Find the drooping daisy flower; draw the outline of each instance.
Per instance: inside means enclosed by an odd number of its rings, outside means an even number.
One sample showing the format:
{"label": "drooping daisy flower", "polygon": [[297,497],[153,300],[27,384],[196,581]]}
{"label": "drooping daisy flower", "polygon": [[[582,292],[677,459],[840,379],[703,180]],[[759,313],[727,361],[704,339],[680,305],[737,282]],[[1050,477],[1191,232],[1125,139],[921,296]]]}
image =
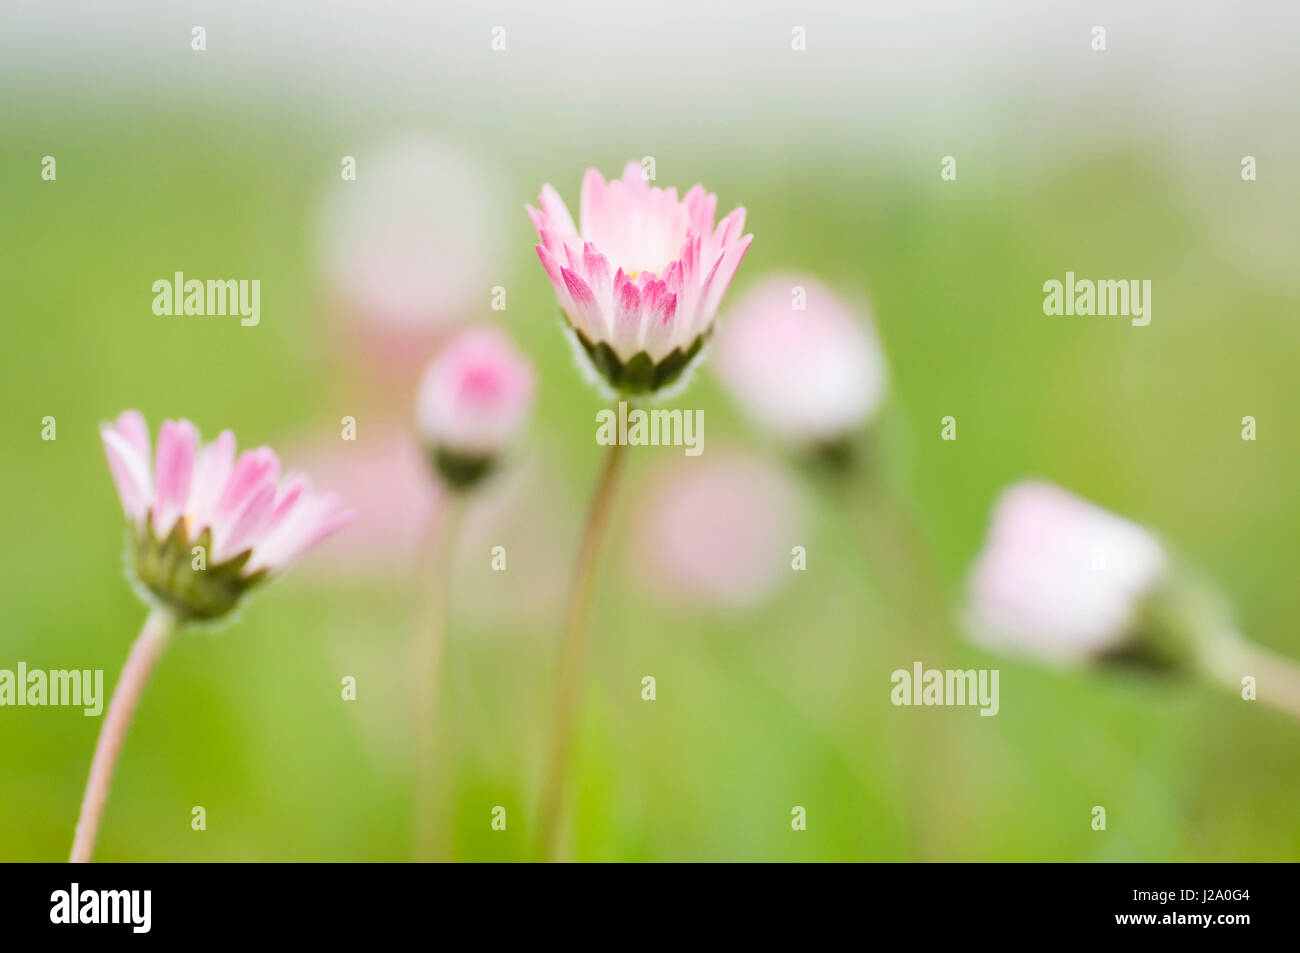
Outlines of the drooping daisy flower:
{"label": "drooping daisy flower", "polygon": [[464,488],[476,482],[491,470],[501,455],[517,437],[530,411],[535,384],[532,366],[501,330],[488,327],[475,327],[461,333],[440,351],[426,372],[420,388],[417,405],[418,426],[440,476],[453,488]]}
{"label": "drooping daisy flower", "polygon": [[991,648],[1018,652],[1052,663],[1127,662],[1198,675],[1227,688],[1242,701],[1257,701],[1300,719],[1300,666],[1293,659],[1253,643],[1239,632],[1225,600],[1212,582],[1171,555],[1154,535],[1137,525],[1045,482],[1024,482],[1007,489],[997,504],[987,542],[971,574],[967,620],[975,640]]}
{"label": "drooping daisy flower", "polygon": [[729,309],[725,326],[720,330],[714,354],[714,367],[742,409],[760,426],[797,445],[831,444],[848,437],[872,420],[887,390],[887,369],[879,341],[867,315],[857,314],[822,283],[804,276],[790,275],[766,278]]}
{"label": "drooping daisy flower", "polygon": [[299,555],[344,525],[350,517],[335,495],[312,492],[303,476],[294,474],[280,481],[280,462],[274,452],[265,446],[236,455],[233,433],[223,430],[211,444],[200,445],[198,431],[188,420],[162,422],[155,455],[151,458],[149,433],[142,414],[127,410],[113,423],[101,426],[101,436],[122,505],[134,528],[134,573],[142,586],[181,620],[211,620],[225,615],[248,589],[269,575],[283,570]]}
{"label": "drooping daisy flower", "polygon": [[631,395],[654,392],[676,381],[698,354],[710,334],[719,305],[754,236],[742,235],[746,210],[737,208],[714,226],[717,198],[696,184],[679,200],[676,189],[650,188],[639,163],[629,162],[621,179],[606,182],[597,169],[588,170],[583,181],[578,226],[553,186],[543,186],[538,209],[527,207],[539,237],[537,251],[576,339],[597,372],[617,393]]}
{"label": "drooping daisy flower", "polygon": [[1160,542],[1147,530],[1046,482],[1023,482],[1008,489],[996,505],[986,544],[971,573],[969,619],[976,640],[989,647],[1015,650],[1055,662],[1086,661],[1123,651],[1141,632],[1143,606],[1168,576],[1170,562]]}

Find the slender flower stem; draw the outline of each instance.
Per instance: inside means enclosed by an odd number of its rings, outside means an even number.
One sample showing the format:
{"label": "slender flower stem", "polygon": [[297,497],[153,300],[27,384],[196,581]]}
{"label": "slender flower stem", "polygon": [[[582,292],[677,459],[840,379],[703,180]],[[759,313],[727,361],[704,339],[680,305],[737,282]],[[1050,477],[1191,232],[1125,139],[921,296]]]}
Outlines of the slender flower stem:
{"label": "slender flower stem", "polygon": [[538,859],[548,861],[556,859],[561,825],[564,813],[567,776],[577,713],[580,705],[585,665],[587,620],[596,560],[611,513],[617,480],[624,454],[622,445],[616,442],[610,445],[589,508],[568,608],[567,624],[561,648],[549,758],[540,807],[537,852]]}
{"label": "slender flower stem", "polygon": [[[896,623],[901,627],[907,657],[899,660],[907,667],[915,661],[937,666],[946,656],[944,644],[947,633],[946,596],[928,543],[908,507],[907,500],[885,485],[884,475],[868,461],[864,479],[843,488],[854,495],[853,502],[868,555],[884,594],[893,606]],[[910,853],[913,859],[924,860],[940,855],[950,836],[943,828],[948,811],[944,806],[946,782],[941,773],[951,761],[950,741],[938,726],[935,712],[907,709],[902,733],[907,745],[903,767],[910,821]]]}
{"label": "slender flower stem", "polygon": [[168,611],[160,607],[152,610],[132,648],[115,689],[101,729],[93,759],[76,829],[70,861],[75,863],[91,861],[98,830],[117,760],[133,714],[151,674],[176,627],[176,618]]}
{"label": "slender flower stem", "polygon": [[465,505],[458,495],[451,498],[446,519],[429,533],[425,556],[421,562],[421,601],[419,628],[415,638],[413,671],[416,682],[413,729],[416,750],[415,859],[421,861],[433,860],[439,852],[436,802],[439,798],[438,771],[438,694],[444,660],[449,597],[455,552]]}
{"label": "slender flower stem", "polygon": [[1300,720],[1300,662],[1257,645],[1236,633],[1229,633],[1206,648],[1201,664],[1213,679],[1231,691],[1240,692],[1242,688],[1241,679],[1247,676],[1255,678],[1256,699],[1277,710]]}

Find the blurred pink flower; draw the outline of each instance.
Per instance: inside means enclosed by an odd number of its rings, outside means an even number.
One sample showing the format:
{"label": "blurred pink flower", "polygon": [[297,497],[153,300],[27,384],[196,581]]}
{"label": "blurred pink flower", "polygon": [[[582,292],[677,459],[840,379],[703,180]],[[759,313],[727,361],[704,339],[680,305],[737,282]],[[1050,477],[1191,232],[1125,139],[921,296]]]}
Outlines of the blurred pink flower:
{"label": "blurred pink flower", "polygon": [[348,545],[324,549],[307,560],[303,568],[308,572],[352,578],[360,575],[391,579],[394,573],[415,566],[421,549],[444,513],[443,500],[419,446],[406,425],[377,423],[361,433],[357,441],[341,441],[337,436],[301,447],[296,454],[316,474],[356,503],[358,517],[348,536]]}
{"label": "blurred pink flower", "polygon": [[441,327],[468,319],[488,304],[496,265],[502,214],[498,186],[476,158],[463,153],[457,146],[430,137],[416,136],[357,152],[355,181],[334,181],[321,226],[322,269],[351,312],[382,340],[429,337]]}
{"label": "blurred pink flower", "polygon": [[826,286],[802,275],[768,277],[737,301],[719,335],[714,360],[719,375],[743,410],[759,425],[797,444],[835,442],[864,426],[876,412],[887,389],[887,369],[879,341],[867,315],[855,313]]}
{"label": "blurred pink flower", "polygon": [[754,236],[742,234],[746,210],[737,208],[714,227],[717,197],[696,185],[679,201],[676,189],[650,188],[639,164],[629,161],[621,179],[607,182],[596,169],[588,169],[582,184],[579,231],[562,199],[550,184],[543,187],[538,208],[526,207],[541,240],[536,249],[572,329],[597,372],[618,392],[637,393],[656,390],[675,381],[694,358],[710,332],[720,303]]}
{"label": "blurred pink flower", "polygon": [[648,581],[648,592],[676,597],[686,602],[740,608],[756,605],[781,586],[791,572],[791,548],[802,543],[797,534],[801,507],[797,493],[782,472],[746,455],[726,454],[706,461],[678,462],[655,476],[640,498],[632,539],[641,576]]}
{"label": "blurred pink flower", "polygon": [[417,422],[424,441],[432,450],[464,459],[491,462],[516,439],[530,411],[535,387],[535,376],[530,362],[519,352],[506,334],[494,327],[475,327],[460,333],[439,352],[427,370],[420,387],[417,404]]}
{"label": "blurred pink flower", "polygon": [[[111,472],[126,514],[136,529],[136,574],[144,586],[182,617],[213,618],[228,612],[243,591],[268,573],[281,571],[304,552],[346,524],[352,517],[335,494],[311,492],[305,477],[294,473],[280,482],[280,460],[267,446],[245,452],[236,459],[234,435],[223,430],[211,444],[201,446],[196,428],[187,420],[162,422],[152,469],[150,463],[150,437],[143,415],[131,409],[100,429]],[[203,546],[203,568],[195,568],[193,547]]]}
{"label": "blurred pink flower", "polygon": [[1121,647],[1132,632],[1142,603],[1166,575],[1169,563],[1161,543],[1145,529],[1046,482],[1022,482],[1006,490],[996,506],[986,544],[973,569],[970,581],[969,624],[977,641],[991,648],[1016,650],[1051,661],[1068,662],[1094,658]]}

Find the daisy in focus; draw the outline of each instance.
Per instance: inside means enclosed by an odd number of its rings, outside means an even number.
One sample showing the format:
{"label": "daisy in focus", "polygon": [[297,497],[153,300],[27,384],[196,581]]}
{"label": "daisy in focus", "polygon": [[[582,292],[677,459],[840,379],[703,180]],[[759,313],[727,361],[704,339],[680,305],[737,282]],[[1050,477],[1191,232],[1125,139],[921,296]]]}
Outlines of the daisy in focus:
{"label": "daisy in focus", "polygon": [[743,234],[745,209],[735,209],[715,225],[717,197],[696,184],[680,200],[675,188],[651,188],[639,163],[629,161],[621,178],[607,182],[595,168],[587,171],[583,180],[578,224],[552,185],[542,187],[539,209],[526,207],[540,238],[536,250],[553,285],[570,329],[594,370],[617,394],[631,395],[653,393],[675,382],[695,359],[711,333],[718,308],[754,236]]}

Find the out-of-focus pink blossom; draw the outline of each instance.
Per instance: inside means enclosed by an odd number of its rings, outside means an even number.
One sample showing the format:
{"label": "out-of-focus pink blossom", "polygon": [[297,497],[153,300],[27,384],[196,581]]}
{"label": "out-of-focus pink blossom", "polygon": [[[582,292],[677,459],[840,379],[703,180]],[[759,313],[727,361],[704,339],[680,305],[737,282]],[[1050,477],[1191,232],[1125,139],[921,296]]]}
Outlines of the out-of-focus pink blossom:
{"label": "out-of-focus pink blossom", "polygon": [[554,187],[545,185],[537,208],[527,209],[540,239],[536,249],[569,323],[596,371],[616,390],[625,393],[648,393],[673,383],[693,360],[710,332],[722,299],[754,236],[742,235],[746,210],[738,207],[714,227],[717,197],[696,184],[679,200],[676,189],[651,188],[640,165],[629,161],[621,178],[607,182],[595,168],[587,171],[582,184],[580,215],[577,225]]}
{"label": "out-of-focus pink blossom", "polygon": [[707,460],[678,462],[657,475],[641,497],[635,518],[633,544],[643,591],[692,603],[738,608],[756,605],[780,587],[791,573],[792,548],[805,542],[798,534],[801,508],[796,490],[779,470],[741,454],[725,454]]}
{"label": "out-of-focus pink blossom", "polygon": [[832,443],[852,434],[873,418],[887,390],[887,368],[879,342],[867,314],[855,312],[822,283],[802,275],[769,277],[749,291],[730,310],[716,342],[714,361],[719,375],[742,409],[759,425],[796,444]]}
{"label": "out-of-focus pink blossom", "polygon": [[335,436],[299,447],[296,455],[310,471],[355,503],[358,518],[348,532],[348,546],[326,547],[304,560],[304,571],[327,576],[392,579],[416,566],[422,549],[446,513],[445,500],[408,425],[377,422],[360,430],[356,441],[342,441]]}
{"label": "out-of-focus pink blossom", "polygon": [[531,365],[502,331],[491,327],[476,327],[463,332],[449,342],[436,356],[425,374],[419,390],[417,416],[421,433],[427,443],[469,455],[484,456],[495,455],[516,438],[530,411],[535,387],[535,376]]}
{"label": "out-of-focus pink blossom", "polygon": [[439,328],[471,318],[488,305],[492,286],[501,280],[492,273],[497,264],[502,211],[495,182],[482,170],[482,164],[453,145],[429,137],[417,136],[357,151],[355,181],[335,180],[323,217],[321,240],[322,267],[329,282],[341,296],[349,313],[364,322],[372,336],[400,341],[429,336]]}
{"label": "out-of-focus pink blossom", "polygon": [[1046,482],[1020,482],[1005,491],[995,508],[986,544],[971,573],[968,618],[975,639],[990,648],[1015,650],[1053,661],[1068,662],[1094,658],[1122,647],[1131,635],[1142,603],[1166,575],[1170,562],[1160,542],[1145,529]]}

